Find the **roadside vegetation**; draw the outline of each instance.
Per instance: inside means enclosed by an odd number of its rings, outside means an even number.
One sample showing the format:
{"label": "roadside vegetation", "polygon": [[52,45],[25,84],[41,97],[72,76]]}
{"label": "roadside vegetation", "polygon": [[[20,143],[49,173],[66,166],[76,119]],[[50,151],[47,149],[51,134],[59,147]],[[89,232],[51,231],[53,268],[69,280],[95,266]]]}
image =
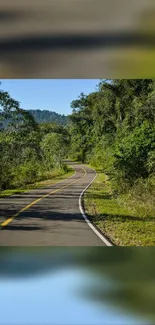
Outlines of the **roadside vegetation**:
{"label": "roadside vegetation", "polygon": [[2,190],[0,192],[0,197],[5,197],[10,196],[16,194],[22,193],[30,191],[34,189],[40,188],[47,187],[58,182],[70,177],[74,174],[74,170],[71,167],[67,166],[67,171],[63,169],[56,169],[51,172],[51,174],[50,178],[40,181],[30,184],[12,189]]}
{"label": "roadside vegetation", "polygon": [[27,111],[20,108],[19,102],[11,98],[8,92],[1,90],[0,93],[0,196],[5,196],[30,189],[37,186],[43,186],[52,182],[55,178],[59,179],[62,177],[66,177],[72,173],[74,173],[63,161],[67,152],[70,139],[69,133],[66,128],[55,123],[43,123],[39,124],[35,121],[33,116]]}
{"label": "roadside vegetation", "polygon": [[72,156],[95,168],[98,172],[98,176],[87,192],[84,201],[86,211],[99,229],[117,245],[155,245],[154,233],[155,231],[155,83],[153,79],[126,79],[122,80],[102,80],[98,86],[98,90],[86,96],[83,94],[76,100],[72,102],[73,113],[70,117],[71,121],[71,128]]}
{"label": "roadside vegetation", "polygon": [[116,194],[112,187],[112,183],[106,174],[98,170],[98,176],[86,193],[84,199],[85,208],[87,214],[95,225],[107,236],[114,245],[125,246],[123,245],[132,246],[155,246],[155,239],[154,235],[155,231],[155,195],[150,193],[149,189],[144,187],[148,186],[148,182],[139,184],[136,185],[125,194]]}

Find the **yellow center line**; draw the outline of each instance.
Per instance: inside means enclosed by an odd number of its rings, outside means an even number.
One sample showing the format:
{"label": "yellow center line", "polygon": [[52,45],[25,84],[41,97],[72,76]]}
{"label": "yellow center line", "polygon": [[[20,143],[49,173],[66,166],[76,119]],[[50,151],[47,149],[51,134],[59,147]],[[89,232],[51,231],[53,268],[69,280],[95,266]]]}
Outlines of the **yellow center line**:
{"label": "yellow center line", "polygon": [[84,175],[80,178],[78,180],[74,181],[69,184],[62,187],[53,191],[53,190],[47,194],[36,200],[27,205],[18,212],[0,224],[0,226],[1,228],[6,226],[16,217],[20,215],[20,213],[21,213],[26,210],[30,208],[30,207],[38,202],[54,193],[55,193],[79,181],[85,177],[87,173],[85,169],[83,168],[81,166],[81,170],[82,168],[84,172]]}

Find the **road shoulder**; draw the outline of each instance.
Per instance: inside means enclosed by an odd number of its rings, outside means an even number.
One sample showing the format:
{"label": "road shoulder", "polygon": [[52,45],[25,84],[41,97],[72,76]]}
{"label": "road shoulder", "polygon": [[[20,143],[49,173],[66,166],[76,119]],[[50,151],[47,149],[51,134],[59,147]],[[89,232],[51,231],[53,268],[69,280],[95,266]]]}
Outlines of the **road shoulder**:
{"label": "road shoulder", "polygon": [[150,217],[142,218],[137,214],[132,206],[127,206],[126,202],[127,198],[124,196],[117,196],[112,190],[110,182],[107,175],[100,171],[94,181],[89,188],[84,197],[84,204],[85,210],[91,221],[114,245],[121,246],[155,246],[154,232],[155,234],[155,227],[154,218]]}

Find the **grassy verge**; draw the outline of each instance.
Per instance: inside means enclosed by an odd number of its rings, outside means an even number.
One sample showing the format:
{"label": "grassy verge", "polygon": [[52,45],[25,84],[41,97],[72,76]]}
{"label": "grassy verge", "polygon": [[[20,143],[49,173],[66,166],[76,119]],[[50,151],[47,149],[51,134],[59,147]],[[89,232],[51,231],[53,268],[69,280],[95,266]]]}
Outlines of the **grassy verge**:
{"label": "grassy verge", "polygon": [[142,204],[142,199],[140,196],[139,200],[134,200],[127,194],[117,196],[113,193],[111,183],[107,175],[97,170],[98,176],[89,188],[84,197],[85,210],[88,215],[91,219],[94,224],[116,245],[121,246],[155,246],[155,235],[154,237],[155,229],[155,206],[151,205],[149,211],[148,208],[149,204],[146,197]]}
{"label": "grassy verge", "polygon": [[22,193],[27,192],[33,189],[40,188],[47,186],[49,186],[69,177],[73,175],[74,174],[74,170],[69,166],[67,172],[60,170],[54,170],[51,174],[51,178],[49,179],[44,180],[30,184],[26,185],[23,187],[18,188],[14,189],[1,190],[0,193],[0,197],[5,197],[10,196],[14,194]]}

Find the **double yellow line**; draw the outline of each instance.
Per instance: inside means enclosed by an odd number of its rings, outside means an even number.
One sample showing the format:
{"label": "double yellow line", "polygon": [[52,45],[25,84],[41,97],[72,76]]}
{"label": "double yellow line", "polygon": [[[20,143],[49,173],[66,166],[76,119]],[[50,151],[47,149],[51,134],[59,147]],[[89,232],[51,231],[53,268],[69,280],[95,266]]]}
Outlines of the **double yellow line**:
{"label": "double yellow line", "polygon": [[29,208],[43,199],[63,189],[68,187],[73,184],[79,181],[85,177],[87,173],[85,169],[83,168],[81,166],[81,170],[82,168],[84,172],[84,175],[80,178],[78,180],[71,182],[71,183],[60,188],[55,190],[53,190],[47,194],[36,200],[27,205],[18,212],[0,224],[1,229],[2,228],[8,225],[14,218],[19,216],[21,212],[28,210]]}

